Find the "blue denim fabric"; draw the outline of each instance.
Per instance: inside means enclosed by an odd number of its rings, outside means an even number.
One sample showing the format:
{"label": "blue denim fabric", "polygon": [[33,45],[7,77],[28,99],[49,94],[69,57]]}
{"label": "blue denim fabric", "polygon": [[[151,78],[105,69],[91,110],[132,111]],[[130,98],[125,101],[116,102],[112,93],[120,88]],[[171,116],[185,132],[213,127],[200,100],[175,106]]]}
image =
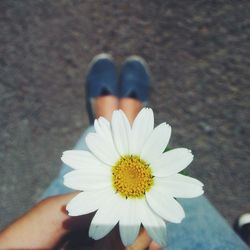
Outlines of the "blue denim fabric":
{"label": "blue denim fabric", "polygon": [[[182,223],[178,224],[170,223],[167,225],[168,229],[168,246],[163,249],[170,250],[219,250],[245,250],[249,249],[241,239],[234,232],[225,220],[204,196],[191,199],[178,199],[178,200],[185,210],[186,216]],[[63,176],[72,169],[64,164],[62,164],[61,170],[58,176],[50,185],[41,197],[41,199],[54,195],[70,192],[73,191],[63,185]],[[84,132],[74,148],[77,149],[88,150],[85,142],[85,138],[88,133],[94,131],[93,125]]]}

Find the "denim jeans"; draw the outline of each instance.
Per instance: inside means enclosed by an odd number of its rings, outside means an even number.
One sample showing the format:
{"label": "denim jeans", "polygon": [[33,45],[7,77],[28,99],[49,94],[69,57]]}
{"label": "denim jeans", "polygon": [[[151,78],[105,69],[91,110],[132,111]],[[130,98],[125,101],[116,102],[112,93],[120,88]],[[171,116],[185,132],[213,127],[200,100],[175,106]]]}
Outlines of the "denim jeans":
{"label": "denim jeans", "polygon": [[[170,250],[174,249],[179,250],[199,250],[207,249],[205,250],[243,250],[248,248],[245,244],[234,232],[225,220],[206,198],[204,195],[200,197],[191,199],[178,199],[178,200],[185,210],[186,216],[182,223],[178,224],[170,223],[167,225],[168,229],[168,246],[163,249]],[[70,192],[73,191],[63,185],[63,176],[72,169],[62,163],[62,167],[58,176],[50,185],[42,195],[41,199],[54,195],[56,195]],[[82,135],[74,148],[77,149],[88,150],[85,141],[86,134],[94,131],[94,127],[89,127]]]}

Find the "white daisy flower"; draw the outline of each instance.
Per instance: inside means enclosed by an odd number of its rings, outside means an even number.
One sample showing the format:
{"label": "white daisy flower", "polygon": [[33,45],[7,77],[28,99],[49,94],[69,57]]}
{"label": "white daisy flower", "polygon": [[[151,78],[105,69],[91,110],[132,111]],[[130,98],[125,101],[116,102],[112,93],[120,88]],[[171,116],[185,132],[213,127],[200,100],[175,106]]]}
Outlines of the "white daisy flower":
{"label": "white daisy flower", "polygon": [[64,184],[73,189],[82,191],[71,200],[66,208],[70,216],[78,216],[97,211],[90,225],[89,236],[96,240],[100,239],[109,233],[118,222],[122,242],[126,246],[131,245],[137,237],[141,224],[145,228],[150,237],[161,246],[166,246],[166,222],[180,223],[185,216],[184,210],[175,198],[193,198],[203,194],[203,184],[196,179],[178,174],[192,162],[193,156],[190,150],[183,148],[177,148],[163,153],[169,141],[171,133],[171,127],[164,123],[154,128],[154,118],[152,109],[143,107],[131,126],[123,111],[119,110],[114,111],[111,123],[102,117],[96,120],[94,124],[96,132],[87,135],[86,142],[90,151],[75,150],[65,151],[61,160],[75,170],[64,175]]}

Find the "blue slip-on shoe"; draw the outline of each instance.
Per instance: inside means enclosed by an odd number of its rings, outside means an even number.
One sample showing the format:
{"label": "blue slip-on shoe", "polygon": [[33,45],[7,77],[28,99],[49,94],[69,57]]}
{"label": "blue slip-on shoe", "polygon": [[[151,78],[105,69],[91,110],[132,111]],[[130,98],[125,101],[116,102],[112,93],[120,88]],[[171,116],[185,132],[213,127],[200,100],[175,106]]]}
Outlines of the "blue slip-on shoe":
{"label": "blue slip-on shoe", "polygon": [[86,103],[90,124],[94,123],[95,116],[94,111],[93,105],[95,97],[109,95],[118,96],[118,92],[117,73],[116,67],[110,54],[103,53],[94,57],[90,63],[86,79],[86,97],[87,103]]}
{"label": "blue slip-on shoe", "polygon": [[150,87],[150,74],[148,66],[145,60],[142,58],[138,56],[129,56],[125,61],[122,68],[120,76],[120,82],[119,97],[122,98],[127,97],[137,99],[142,102],[144,106],[147,106],[149,97]]}

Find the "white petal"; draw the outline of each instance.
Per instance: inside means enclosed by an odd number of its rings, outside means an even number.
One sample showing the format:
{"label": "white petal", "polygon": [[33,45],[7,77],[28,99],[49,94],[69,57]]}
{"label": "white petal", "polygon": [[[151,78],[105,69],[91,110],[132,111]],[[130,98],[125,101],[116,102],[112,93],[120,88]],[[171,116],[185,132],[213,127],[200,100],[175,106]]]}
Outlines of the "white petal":
{"label": "white petal", "polygon": [[113,112],[112,119],[112,123],[111,121],[113,135],[114,141],[117,149],[120,154],[121,155],[125,155],[129,154],[129,141],[131,129],[129,122],[126,116],[122,110],[116,110]]}
{"label": "white petal", "polygon": [[162,191],[161,189],[157,189],[157,187],[153,187],[150,191],[146,193],[146,198],[149,205],[157,214],[166,220],[170,222],[176,223],[180,223],[185,216],[185,214],[183,209],[179,203],[172,197],[167,194],[167,193]]}
{"label": "white petal", "polygon": [[120,234],[122,242],[125,246],[132,245],[135,240],[136,239],[140,229],[140,225],[141,223],[139,219],[138,213],[141,211],[137,211],[136,203],[137,199],[126,199],[122,208],[123,212],[121,214],[119,225]]}
{"label": "white petal", "polygon": [[111,128],[110,122],[106,119],[103,117],[99,117],[101,118],[96,119],[94,123],[94,126],[97,134],[104,138],[106,140],[108,140],[110,145],[112,146],[113,150],[117,151],[115,146],[114,143]]}
{"label": "white petal", "polygon": [[96,132],[97,133],[104,136],[104,137],[109,136],[110,138],[111,133],[111,129],[109,121],[103,117],[101,117],[99,118],[94,121],[94,125]]}
{"label": "white petal", "polygon": [[162,218],[152,211],[144,200],[140,201],[140,206],[138,210],[140,211],[139,215],[143,225],[150,237],[158,244],[163,247],[166,246],[167,236],[166,224]]}
{"label": "white petal", "polygon": [[172,150],[165,152],[167,153],[162,154],[160,158],[156,160],[152,163],[152,167],[154,170],[154,176],[163,177],[169,176],[177,173],[181,171],[187,167],[192,161],[193,159],[193,155],[190,150],[189,150],[185,148],[177,148]]}
{"label": "white petal", "polygon": [[[72,173],[72,177],[75,175],[82,175],[87,176],[86,178],[90,177],[91,178],[97,176],[102,176],[106,178],[106,176],[109,177],[111,176],[112,169],[108,166],[103,163],[99,163],[99,162],[95,165],[87,165],[86,163],[85,167],[83,167],[79,169],[74,170],[70,172],[65,175],[66,176],[70,173]],[[82,177],[84,178],[86,177]]]}
{"label": "white petal", "polygon": [[88,147],[93,154],[99,159],[105,163],[109,165],[113,165],[114,164],[119,160],[119,156],[113,144],[114,143],[111,143],[109,139],[105,139],[105,138],[101,136],[96,133],[89,133],[86,137],[86,142]]}
{"label": "white petal", "polygon": [[164,123],[162,123],[154,129],[143,147],[141,155],[141,158],[145,160],[149,163],[151,163],[158,159],[163,152],[167,146],[170,138],[171,132],[171,128],[168,124]]}
{"label": "white petal", "polygon": [[106,168],[99,168],[101,169],[97,170],[94,168],[87,168],[83,170],[75,170],[70,172],[65,175],[64,176],[64,185],[70,188],[77,190],[85,191],[90,190],[94,190],[104,188],[110,186],[111,186],[112,181],[111,170]]}
{"label": "white petal", "polygon": [[154,126],[154,117],[152,109],[148,108],[143,108],[136,117],[133,123],[131,132],[130,145],[130,153],[136,155],[140,155],[141,152],[144,144],[153,130]]}
{"label": "white petal", "polygon": [[177,175],[171,176],[171,180],[173,180],[177,182],[177,181],[180,182],[184,182],[192,184],[201,186],[202,187],[205,185],[200,181],[194,178],[180,174],[175,174]]}
{"label": "white petal", "polygon": [[97,240],[102,238],[110,232],[118,222],[119,220],[119,216],[122,208],[121,203],[122,205],[121,199],[119,199],[117,195],[114,194],[106,199],[106,200],[98,210],[95,215],[90,225],[89,232],[89,237],[93,238],[93,239]]}
{"label": "white petal", "polygon": [[109,141],[109,145],[112,147],[112,151],[115,151],[116,153],[116,158],[119,155],[116,147],[114,142],[111,127],[111,125],[109,121],[103,117],[99,117],[101,118],[96,119],[94,123],[95,129],[96,129],[96,133],[104,138],[104,139]]}
{"label": "white petal", "polygon": [[98,167],[98,169],[102,167],[110,167],[96,158],[93,154],[88,151],[78,150],[68,150],[70,151],[65,151],[62,156],[61,159],[64,163],[75,169],[80,169],[93,168]]}
{"label": "white petal", "polygon": [[97,210],[102,204],[105,200],[107,196],[110,196],[113,192],[111,188],[105,188],[107,189],[98,190],[91,192],[82,192],[77,195],[70,201],[66,207],[67,211],[68,211],[70,216],[77,216],[87,214]]}
{"label": "white petal", "polygon": [[204,193],[203,189],[198,180],[195,179],[190,177],[182,176],[184,177],[178,177],[182,175],[178,174],[179,175],[176,179],[175,177],[177,176],[165,177],[155,177],[155,185],[164,192],[171,196],[178,198],[192,198],[197,197],[203,194]]}

